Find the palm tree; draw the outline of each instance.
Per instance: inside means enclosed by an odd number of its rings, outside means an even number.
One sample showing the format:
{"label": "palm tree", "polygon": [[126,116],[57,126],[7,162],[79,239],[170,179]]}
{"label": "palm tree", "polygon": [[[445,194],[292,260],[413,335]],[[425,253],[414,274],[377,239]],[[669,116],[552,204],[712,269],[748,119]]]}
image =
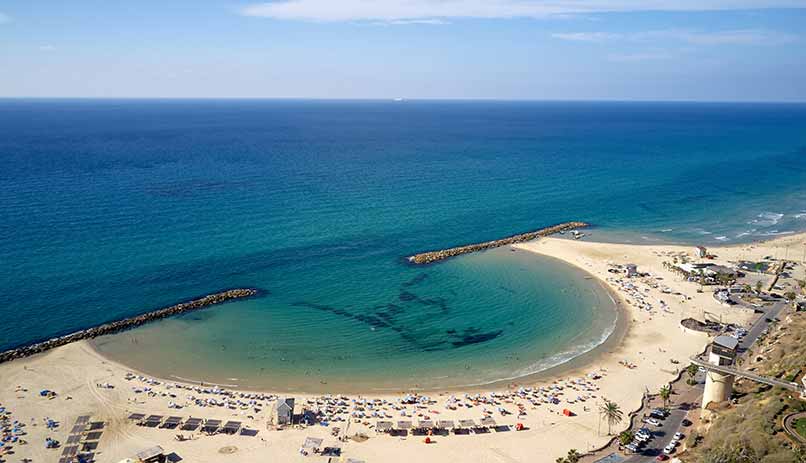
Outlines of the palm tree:
{"label": "palm tree", "polygon": [[635,437],[633,432],[626,430],[619,434],[619,441],[622,446],[626,446],[627,445],[634,440]]}
{"label": "palm tree", "polygon": [[793,291],[789,291],[784,294],[784,298],[790,302],[790,303],[794,301],[796,298],[796,293]]}
{"label": "palm tree", "polygon": [[763,283],[761,281],[757,281],[755,285],[755,289],[757,293],[761,293],[762,287],[763,287]]}
{"label": "palm tree", "polygon": [[570,449],[567,456],[564,460],[568,463],[578,463],[582,456],[576,449]]}
{"label": "palm tree", "polygon": [[668,402],[672,394],[672,389],[671,385],[664,385],[659,391],[659,395],[663,402],[664,406],[664,408],[666,408],[668,404]]}
{"label": "palm tree", "polygon": [[801,292],[806,292],[806,280],[800,279],[802,280],[796,280],[798,286]]}
{"label": "palm tree", "polygon": [[617,424],[621,422],[623,418],[623,413],[619,406],[615,403],[605,399],[605,403],[600,406],[600,416],[605,418],[608,424],[608,435],[611,435],[611,429],[612,425]]}
{"label": "palm tree", "polygon": [[690,364],[686,369],[686,371],[689,377],[689,384],[693,384],[694,380],[694,378],[697,374],[698,368],[695,364]]}

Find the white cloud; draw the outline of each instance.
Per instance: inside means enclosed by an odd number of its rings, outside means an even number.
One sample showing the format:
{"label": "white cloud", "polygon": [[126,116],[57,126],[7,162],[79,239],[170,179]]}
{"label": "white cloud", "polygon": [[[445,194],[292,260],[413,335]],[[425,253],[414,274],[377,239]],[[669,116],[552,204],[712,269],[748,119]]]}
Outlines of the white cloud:
{"label": "white cloud", "polygon": [[718,31],[699,31],[675,29],[673,30],[662,30],[650,31],[627,34],[617,34],[601,32],[579,32],[557,33],[551,34],[553,38],[572,41],[601,42],[612,40],[622,40],[638,42],[656,42],[660,40],[678,41],[698,45],[775,45],[794,41],[798,39],[794,35],[759,29],[728,30]]}
{"label": "white cloud", "polygon": [[658,31],[646,33],[647,38],[668,38],[693,44],[710,45],[727,45],[731,44],[748,45],[773,45],[790,42],[798,39],[794,35],[759,29],[745,29],[743,30],[736,30],[714,31],[705,32],[681,30]]}
{"label": "white cloud", "polygon": [[671,55],[661,52],[645,52],[641,53],[636,53],[614,54],[607,57],[608,61],[621,62],[640,62],[647,61],[666,60],[671,58]]}
{"label": "white cloud", "polygon": [[421,24],[432,25],[439,25],[450,24],[449,22],[442,19],[410,19],[408,20],[400,20],[388,21],[387,24],[400,25]]}
{"label": "white cloud", "polygon": [[519,18],[534,18],[596,13],[639,11],[698,11],[785,8],[806,8],[806,0],[590,0],[339,0],[275,0],[250,5],[240,10],[243,15],[278,19],[328,22],[337,21],[394,21],[473,18],[488,19]]}
{"label": "white cloud", "polygon": [[380,21],[375,21],[369,24],[379,26],[402,25],[446,25],[451,23],[443,19],[430,18],[432,19],[418,19],[402,20]]}
{"label": "white cloud", "polygon": [[552,37],[558,39],[571,41],[592,42],[603,42],[603,41],[621,38],[620,34],[607,33],[603,32],[574,32],[572,33],[555,33],[551,34]]}

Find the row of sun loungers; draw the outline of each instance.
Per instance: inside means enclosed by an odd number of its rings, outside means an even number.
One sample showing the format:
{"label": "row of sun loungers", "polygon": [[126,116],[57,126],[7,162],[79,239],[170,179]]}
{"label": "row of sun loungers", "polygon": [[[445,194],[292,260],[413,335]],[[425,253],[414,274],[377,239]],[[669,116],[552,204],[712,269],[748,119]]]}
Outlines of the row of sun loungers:
{"label": "row of sun loungers", "polygon": [[220,432],[230,434],[237,434],[240,430],[241,434],[246,434],[248,430],[242,426],[242,422],[238,421],[228,421],[225,423],[220,420],[214,419],[190,418],[184,419],[178,416],[170,416],[166,418],[160,415],[151,415],[147,416],[141,413],[134,413],[129,415],[128,419],[137,423],[138,425],[155,428],[174,429],[180,429],[186,431],[194,431],[200,428],[202,432],[209,433],[216,433]]}
{"label": "row of sun loungers", "polygon": [[412,421],[402,420],[397,422],[396,424],[390,421],[378,421],[376,424],[376,431],[386,433],[401,431],[425,432],[432,431],[450,431],[459,432],[463,430],[473,430],[478,432],[492,428],[497,428],[498,426],[494,418],[488,416],[482,418],[478,424],[473,420],[466,419],[460,420],[456,423],[452,420],[440,420],[435,422],[430,420],[419,420],[415,426]]}

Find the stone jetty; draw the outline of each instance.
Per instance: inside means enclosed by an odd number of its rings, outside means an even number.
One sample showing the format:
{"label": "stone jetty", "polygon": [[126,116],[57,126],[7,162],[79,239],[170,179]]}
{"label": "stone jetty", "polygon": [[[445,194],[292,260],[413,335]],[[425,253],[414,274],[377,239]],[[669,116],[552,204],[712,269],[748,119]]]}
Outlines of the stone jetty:
{"label": "stone jetty", "polygon": [[107,323],[94,327],[78,331],[71,334],[16,348],[0,353],[0,363],[33,355],[70,343],[78,341],[119,332],[157,320],[201,309],[233,300],[251,297],[259,294],[257,289],[248,288],[246,289],[232,289],[208,295],[203,297],[156,310],[144,314]]}
{"label": "stone jetty", "polygon": [[586,222],[573,221],[559,224],[526,233],[515,235],[501,239],[451,248],[442,250],[426,252],[407,257],[408,261],[415,264],[427,264],[435,262],[459,255],[498,247],[532,240],[536,238],[548,236],[556,233],[569,231],[590,226]]}

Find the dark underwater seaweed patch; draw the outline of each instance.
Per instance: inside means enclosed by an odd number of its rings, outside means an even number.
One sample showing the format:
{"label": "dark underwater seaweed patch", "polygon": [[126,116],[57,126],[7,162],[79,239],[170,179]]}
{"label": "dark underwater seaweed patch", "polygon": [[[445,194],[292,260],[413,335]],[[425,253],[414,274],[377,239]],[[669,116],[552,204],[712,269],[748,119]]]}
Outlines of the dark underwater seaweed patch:
{"label": "dark underwater seaweed patch", "polygon": [[422,273],[412,278],[412,279],[401,284],[401,287],[410,287],[420,283],[426,279],[428,278],[428,274],[424,273]]}
{"label": "dark underwater seaweed patch", "polygon": [[498,337],[503,334],[503,330],[496,330],[496,331],[484,333],[474,334],[468,334],[460,337],[460,339],[451,342],[454,348],[458,348],[463,347],[468,345],[477,344],[489,341],[494,339]]}

